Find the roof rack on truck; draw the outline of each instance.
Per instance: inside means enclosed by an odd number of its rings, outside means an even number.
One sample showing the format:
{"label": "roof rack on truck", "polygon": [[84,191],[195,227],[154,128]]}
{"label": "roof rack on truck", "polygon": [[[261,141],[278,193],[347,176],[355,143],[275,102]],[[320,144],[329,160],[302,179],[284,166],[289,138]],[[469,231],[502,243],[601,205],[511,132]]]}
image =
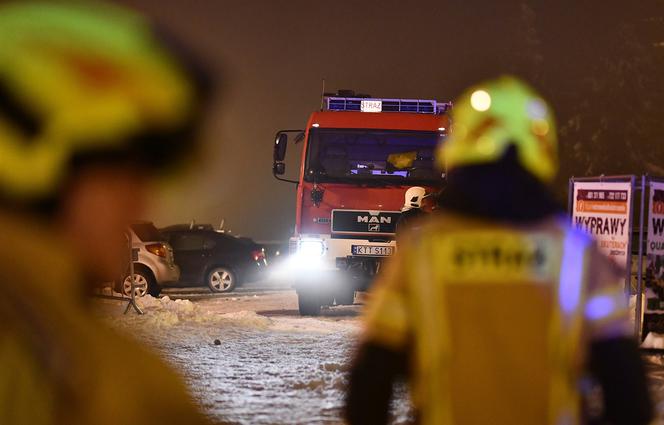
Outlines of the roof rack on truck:
{"label": "roof rack on truck", "polygon": [[440,115],[446,113],[452,106],[452,102],[439,102],[435,100],[405,99],[381,98],[349,97],[333,96],[324,96],[323,110],[328,111],[381,112],[391,112],[414,113]]}

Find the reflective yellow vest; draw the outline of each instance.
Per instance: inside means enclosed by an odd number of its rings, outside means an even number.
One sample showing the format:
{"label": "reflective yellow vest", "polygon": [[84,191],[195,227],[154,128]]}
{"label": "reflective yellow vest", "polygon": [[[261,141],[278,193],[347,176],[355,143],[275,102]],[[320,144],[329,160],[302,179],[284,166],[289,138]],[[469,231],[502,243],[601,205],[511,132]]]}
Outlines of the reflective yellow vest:
{"label": "reflective yellow vest", "polygon": [[411,350],[411,394],[423,424],[452,425],[546,425],[578,424],[579,420],[579,382],[583,369],[587,346],[591,340],[630,334],[628,313],[620,270],[601,254],[588,237],[553,219],[527,227],[510,226],[440,214],[401,241],[397,255],[389,263],[378,281],[367,310],[365,340],[398,350]]}
{"label": "reflective yellow vest", "polygon": [[141,425],[186,424],[203,425],[209,423],[194,405],[181,380],[162,360],[132,339],[120,335],[98,321],[87,308],[79,273],[62,240],[47,229],[26,221],[0,215],[0,324],[0,425]]}

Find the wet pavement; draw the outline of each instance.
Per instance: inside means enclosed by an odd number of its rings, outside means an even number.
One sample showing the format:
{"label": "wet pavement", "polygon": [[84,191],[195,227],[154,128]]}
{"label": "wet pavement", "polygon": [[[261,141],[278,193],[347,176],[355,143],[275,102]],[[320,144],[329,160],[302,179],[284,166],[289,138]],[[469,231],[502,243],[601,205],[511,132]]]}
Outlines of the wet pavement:
{"label": "wet pavement", "polygon": [[[250,285],[231,294],[215,295],[204,289],[167,290],[163,299],[145,298],[140,303],[146,314],[141,317],[135,314],[121,315],[122,307],[115,301],[101,301],[103,314],[111,318],[115,326],[126,329],[157,350],[183,374],[193,393],[207,414],[217,421],[226,423],[279,424],[293,423],[324,424],[342,423],[341,414],[348,362],[351,358],[360,329],[359,317],[361,305],[338,307],[323,310],[321,317],[311,318],[298,316],[296,294],[285,286],[262,283]],[[657,424],[664,425],[664,356],[651,354],[645,357],[653,393],[658,400],[657,408],[660,419]],[[408,423],[410,408],[402,389],[394,407],[395,423]]]}

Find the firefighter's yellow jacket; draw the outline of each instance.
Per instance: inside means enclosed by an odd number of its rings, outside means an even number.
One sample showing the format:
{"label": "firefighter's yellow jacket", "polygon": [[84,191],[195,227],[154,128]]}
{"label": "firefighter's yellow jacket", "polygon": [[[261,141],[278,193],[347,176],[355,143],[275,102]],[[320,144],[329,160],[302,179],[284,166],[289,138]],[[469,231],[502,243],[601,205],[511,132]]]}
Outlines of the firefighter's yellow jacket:
{"label": "firefighter's yellow jacket", "polygon": [[588,237],[570,228],[561,220],[552,219],[528,226],[512,226],[442,213],[403,239],[397,254],[380,278],[367,313],[365,341],[400,351],[409,350],[411,354],[411,393],[422,424],[451,425],[539,425],[576,424],[579,420],[579,385],[589,342],[597,339],[626,336],[631,333],[621,271],[601,254]]}
{"label": "firefighter's yellow jacket", "polygon": [[81,276],[74,260],[62,240],[47,229],[8,215],[0,216],[0,425],[54,425],[204,424],[208,423],[194,406],[179,377],[159,358],[130,338],[120,335],[95,319],[89,310]]}

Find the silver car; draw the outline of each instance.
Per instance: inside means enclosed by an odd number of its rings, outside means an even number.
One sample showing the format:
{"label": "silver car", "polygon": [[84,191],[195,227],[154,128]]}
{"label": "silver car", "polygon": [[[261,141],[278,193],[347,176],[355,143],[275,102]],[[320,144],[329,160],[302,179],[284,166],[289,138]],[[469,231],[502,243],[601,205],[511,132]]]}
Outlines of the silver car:
{"label": "silver car", "polygon": [[[173,251],[152,222],[137,222],[132,224],[128,230],[131,234],[132,240],[132,252],[134,268],[134,290],[136,296],[143,296],[147,294],[158,296],[164,286],[178,281],[180,277],[180,269],[174,262]],[[131,295],[131,281],[128,272],[126,277],[120,282],[116,283],[115,290],[127,296]]]}

